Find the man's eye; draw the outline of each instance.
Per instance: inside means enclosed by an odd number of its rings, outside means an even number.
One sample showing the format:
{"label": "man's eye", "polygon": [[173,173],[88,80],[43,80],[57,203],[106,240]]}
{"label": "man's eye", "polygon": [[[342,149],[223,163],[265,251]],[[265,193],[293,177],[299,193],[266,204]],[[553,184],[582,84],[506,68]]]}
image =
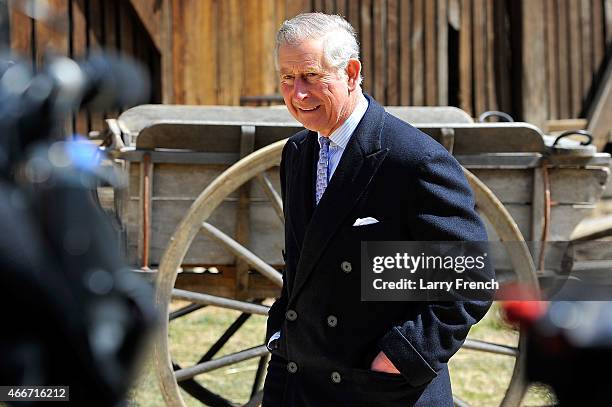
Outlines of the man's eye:
{"label": "man's eye", "polygon": [[319,74],[315,73],[310,72],[312,73],[307,73],[305,76],[309,78],[313,78],[319,76],[317,75]]}
{"label": "man's eye", "polygon": [[283,75],[282,78],[284,80],[292,80],[293,78],[293,76],[291,75]]}

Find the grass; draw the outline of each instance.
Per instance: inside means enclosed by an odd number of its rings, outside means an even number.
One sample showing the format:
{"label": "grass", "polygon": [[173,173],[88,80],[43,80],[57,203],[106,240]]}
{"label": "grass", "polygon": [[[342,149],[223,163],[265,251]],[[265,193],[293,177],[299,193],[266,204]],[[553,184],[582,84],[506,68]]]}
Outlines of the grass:
{"label": "grass", "polygon": [[[469,350],[460,350],[451,360],[450,365],[453,391],[470,405],[487,407],[499,405],[511,376],[514,359],[510,357],[490,354]],[[208,307],[172,322],[170,326],[170,345],[173,359],[184,367],[194,364],[208,348],[238,316],[238,312]],[[248,400],[257,365],[257,358],[198,376],[198,381],[211,390],[236,402],[244,403]],[[516,332],[502,323],[498,315],[498,307],[493,307],[484,319],[472,329],[469,337],[509,345],[516,345],[519,336]],[[157,386],[154,371],[154,365],[150,357],[130,394],[130,406],[140,406],[144,407],[165,406]],[[261,316],[252,316],[241,329],[216,356],[220,356],[261,344],[265,329],[265,318]],[[554,404],[554,399],[546,388],[539,386],[531,386],[522,406],[548,406]],[[183,398],[188,406],[202,406],[197,400],[183,392]],[[175,308],[186,303],[174,303]]]}

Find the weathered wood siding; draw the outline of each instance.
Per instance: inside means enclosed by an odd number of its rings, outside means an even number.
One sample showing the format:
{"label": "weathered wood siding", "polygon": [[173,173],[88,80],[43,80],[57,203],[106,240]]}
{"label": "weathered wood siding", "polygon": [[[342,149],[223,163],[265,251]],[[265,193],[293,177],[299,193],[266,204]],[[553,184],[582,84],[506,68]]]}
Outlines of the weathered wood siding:
{"label": "weathered wood siding", "polygon": [[[152,40],[129,2],[118,0],[47,0],[56,24],[51,24],[30,18],[23,12],[29,12],[16,7],[16,0],[10,0],[10,42],[12,51],[31,63],[35,69],[40,68],[43,63],[45,53],[49,51],[75,58],[83,58],[91,51],[100,49],[117,50],[130,54],[147,66],[152,76],[152,89],[151,102],[161,102],[161,78],[160,55]],[[75,115],[69,126],[69,130],[84,134],[91,130],[102,130],[104,117],[117,117],[117,112],[81,112]]]}
{"label": "weathered wood siding", "polygon": [[[11,45],[39,63],[44,48],[49,45],[68,55],[79,55],[94,47],[109,46],[129,52],[144,61],[154,72],[154,99],[170,103],[238,105],[241,97],[277,94],[278,89],[272,52],[275,32],[284,19],[305,11],[320,11],[344,15],[358,31],[361,46],[365,90],[386,105],[455,105],[475,116],[487,110],[501,110],[541,126],[548,120],[585,117],[602,76],[612,43],[612,0],[129,0],[51,0],[50,4],[59,15],[68,15],[69,34],[58,34],[18,13],[12,12]],[[100,118],[92,115],[86,122],[96,128]],[[77,128],[84,128],[80,119],[76,121]]]}
{"label": "weathered wood siding", "polygon": [[523,119],[537,124],[547,120],[585,117],[605,71],[605,61],[610,58],[612,42],[612,0],[524,0],[514,4],[519,10],[516,14],[520,15],[520,29],[516,31],[523,36],[516,48],[521,51],[522,56],[520,60],[522,68],[520,81],[522,94],[519,98],[522,102],[520,108]]}

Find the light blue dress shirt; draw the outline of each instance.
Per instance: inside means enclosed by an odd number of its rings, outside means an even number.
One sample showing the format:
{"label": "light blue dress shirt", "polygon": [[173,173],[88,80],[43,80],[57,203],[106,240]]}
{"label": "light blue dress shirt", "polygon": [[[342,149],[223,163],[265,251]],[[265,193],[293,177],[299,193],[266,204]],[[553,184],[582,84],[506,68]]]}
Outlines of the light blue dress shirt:
{"label": "light blue dress shirt", "polygon": [[[368,107],[368,100],[362,95],[352,113],[341,126],[336,129],[329,137],[330,141],[329,152],[328,175],[328,182],[330,181],[339,163],[343,153],[351,137],[359,123],[365,114]],[[318,137],[319,147],[321,147],[321,142],[319,138],[323,136],[318,132]]]}

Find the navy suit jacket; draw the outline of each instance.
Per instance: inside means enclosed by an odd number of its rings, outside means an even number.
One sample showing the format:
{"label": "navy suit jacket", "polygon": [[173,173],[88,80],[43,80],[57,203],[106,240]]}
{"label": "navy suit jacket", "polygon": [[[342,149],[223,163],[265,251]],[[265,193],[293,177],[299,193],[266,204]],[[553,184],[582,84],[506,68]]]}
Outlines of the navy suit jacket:
{"label": "navy suit jacket", "polygon": [[[360,242],[371,240],[464,241],[487,241],[486,231],[476,211],[473,195],[458,163],[438,142],[387,112],[368,95],[369,107],[346,147],[339,164],[318,206],[314,202],[314,171],[319,149],[316,132],[304,130],[291,137],[283,150],[280,174],[285,220],[285,267],[282,294],[270,309],[266,339],[278,330],[282,331],[269,367],[264,405],[303,406],[362,406],[453,405],[446,362],[461,346],[471,326],[485,314],[491,303],[487,301],[437,303],[427,302],[361,302],[360,297]],[[380,350],[384,352],[399,370],[401,375],[372,372],[368,367]],[[379,223],[358,227],[352,226],[356,218],[375,217]]]}

